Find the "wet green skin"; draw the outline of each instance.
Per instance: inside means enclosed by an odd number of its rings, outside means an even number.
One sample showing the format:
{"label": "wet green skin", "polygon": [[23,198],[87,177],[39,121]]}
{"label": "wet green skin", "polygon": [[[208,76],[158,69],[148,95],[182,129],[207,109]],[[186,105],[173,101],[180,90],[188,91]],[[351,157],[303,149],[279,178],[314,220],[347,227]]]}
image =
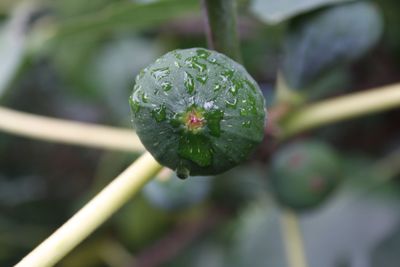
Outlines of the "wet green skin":
{"label": "wet green skin", "polygon": [[[132,113],[132,119],[138,135],[146,149],[162,164],[176,171],[179,176],[183,178],[189,175],[207,175],[218,174],[231,168],[246,160],[251,152],[263,139],[266,115],[265,110],[264,98],[257,84],[241,65],[219,53],[201,48],[194,48],[183,50],[176,50],[168,53],[146,68],[137,76],[130,102]],[[196,114],[201,123],[189,126],[188,119],[190,114]]]}
{"label": "wet green skin", "polygon": [[337,186],[339,182],[339,163],[335,154],[329,147],[322,143],[316,142],[303,142],[290,144],[280,150],[275,154],[270,167],[271,171],[269,177],[273,192],[279,202],[285,206],[298,210],[310,209],[319,205],[328,197]]}

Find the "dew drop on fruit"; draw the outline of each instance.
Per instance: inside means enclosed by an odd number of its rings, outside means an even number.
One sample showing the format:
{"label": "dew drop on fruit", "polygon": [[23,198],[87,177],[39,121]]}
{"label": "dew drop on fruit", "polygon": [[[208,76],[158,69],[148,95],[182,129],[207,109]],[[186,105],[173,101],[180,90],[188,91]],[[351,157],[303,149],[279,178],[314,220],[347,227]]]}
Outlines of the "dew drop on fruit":
{"label": "dew drop on fruit", "polygon": [[132,98],[129,98],[129,102],[131,107],[131,109],[134,115],[136,116],[136,113],[139,112],[140,108],[140,107],[139,103]]}
{"label": "dew drop on fruit", "polygon": [[165,120],[166,118],[166,107],[163,105],[161,105],[161,106],[152,110],[152,116],[157,122],[161,122]]}
{"label": "dew drop on fruit", "polygon": [[223,77],[224,80],[232,79],[233,75],[234,75],[234,71],[229,69],[230,70],[226,70],[222,72],[221,77]]}
{"label": "dew drop on fruit", "polygon": [[251,121],[244,121],[246,122],[242,122],[242,127],[249,128],[250,128],[251,124]]}
{"label": "dew drop on fruit", "polygon": [[161,85],[161,86],[164,91],[170,91],[168,90],[172,89],[172,84],[169,82],[163,82]]}
{"label": "dew drop on fruit", "polygon": [[237,98],[235,98],[231,100],[225,100],[226,106],[226,107],[234,109],[237,107]]}
{"label": "dew drop on fruit", "polygon": [[223,87],[219,84],[215,84],[214,89],[214,91],[218,91]]}
{"label": "dew drop on fruit", "polygon": [[214,64],[218,61],[214,58],[212,58],[207,61],[211,63]]}
{"label": "dew drop on fruit", "polygon": [[178,51],[174,50],[176,51],[173,51],[173,54],[176,58],[180,60],[181,58],[182,60],[182,56]]}
{"label": "dew drop on fruit", "polygon": [[143,93],[142,96],[142,101],[145,103],[147,103],[149,99],[148,95],[145,93]]}
{"label": "dew drop on fruit", "polygon": [[176,170],[177,177],[181,179],[185,179],[189,177],[190,173],[188,169],[185,167],[179,166]]}
{"label": "dew drop on fruit", "polygon": [[187,72],[184,72],[184,85],[188,93],[191,94],[193,93],[195,88],[194,87],[194,81],[192,75]]}
{"label": "dew drop on fruit", "polygon": [[151,73],[152,75],[156,80],[159,80],[166,77],[170,74],[169,68],[167,67],[163,68],[154,69]]}
{"label": "dew drop on fruit", "polygon": [[197,57],[192,57],[185,60],[185,64],[191,68],[192,68],[200,72],[203,72],[207,70],[207,66],[206,65],[199,62]]}
{"label": "dew drop on fruit", "polygon": [[239,111],[241,116],[245,116],[249,115],[249,114],[246,108],[240,108],[240,110]]}
{"label": "dew drop on fruit", "polygon": [[209,75],[201,75],[200,77],[200,75],[196,77],[196,80],[203,84],[205,84],[207,82],[208,76]]}
{"label": "dew drop on fruit", "polygon": [[200,56],[198,57],[206,59],[210,56],[210,52],[207,51],[203,49],[197,49],[196,52],[197,56]]}
{"label": "dew drop on fruit", "polygon": [[208,101],[206,102],[205,102],[203,106],[205,108],[203,109],[209,110],[213,108],[214,106],[214,101]]}
{"label": "dew drop on fruit", "polygon": [[256,98],[251,94],[246,95],[248,96],[248,100],[249,104],[248,105],[248,109],[253,115],[257,115],[256,102]]}

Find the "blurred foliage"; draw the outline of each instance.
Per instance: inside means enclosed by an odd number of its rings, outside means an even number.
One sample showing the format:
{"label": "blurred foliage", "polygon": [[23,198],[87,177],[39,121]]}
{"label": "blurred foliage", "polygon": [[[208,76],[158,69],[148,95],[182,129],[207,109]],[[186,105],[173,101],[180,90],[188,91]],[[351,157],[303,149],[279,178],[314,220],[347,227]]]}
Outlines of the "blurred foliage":
{"label": "blurred foliage", "polygon": [[[203,15],[199,0],[100,0],[90,1],[68,0],[17,1],[1,0],[0,5],[0,94],[2,105],[33,113],[82,121],[130,127],[128,98],[137,72],[166,51],[178,48],[206,46]],[[61,267],[198,266],[234,267],[249,266],[287,266],[280,225],[281,207],[275,199],[273,179],[283,181],[287,174],[270,175],[283,148],[268,137],[247,164],[212,178],[190,178],[186,182],[175,179],[154,181],[60,263]],[[280,71],[293,89],[301,89],[305,106],[310,101],[396,82],[400,74],[400,1],[394,0],[359,1],[336,0],[254,0],[240,2],[239,27],[243,57],[246,67],[259,83],[267,99],[268,107],[276,105],[276,74]],[[400,189],[398,181],[400,156],[394,156],[400,143],[400,112],[396,110],[326,127],[290,141],[301,143],[307,140],[332,147],[340,164],[336,168],[342,180],[335,194],[327,196],[322,205],[301,212],[301,224],[310,267],[398,266]],[[42,142],[0,133],[0,266],[11,266],[60,225],[136,158],[135,154],[110,152]],[[316,156],[316,163],[325,156],[326,152]],[[289,181],[289,188],[299,190],[294,184]],[[304,170],[297,170],[298,175],[305,175]],[[314,170],[323,166],[319,162]]]}
{"label": "blurred foliage", "polygon": [[359,58],[375,45],[382,33],[382,19],[380,13],[375,6],[369,2],[360,2],[350,3],[324,9],[312,14],[303,16],[295,19],[290,25],[284,44],[283,73],[291,88],[300,89],[308,86],[314,79],[330,69],[355,60]]}
{"label": "blurred foliage", "polygon": [[302,14],[317,8],[329,5],[345,2],[348,2],[352,0],[303,0],[299,1],[295,0],[283,0],[279,1],[269,0],[252,0],[252,4],[251,9],[259,18],[267,23],[271,24],[275,24],[291,18],[297,15]]}

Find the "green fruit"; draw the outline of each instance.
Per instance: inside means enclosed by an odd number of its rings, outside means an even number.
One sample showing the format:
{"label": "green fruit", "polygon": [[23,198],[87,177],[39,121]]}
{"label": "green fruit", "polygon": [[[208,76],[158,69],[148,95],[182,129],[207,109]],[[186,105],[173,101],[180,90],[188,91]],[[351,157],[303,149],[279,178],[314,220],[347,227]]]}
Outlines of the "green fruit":
{"label": "green fruit", "polygon": [[272,160],[270,168],[270,175],[269,177],[273,193],[281,204],[296,209],[305,209],[314,207],[322,203],[330,194],[338,184],[339,180],[339,162],[336,155],[331,148],[322,143],[307,141],[309,142],[293,143],[288,145],[277,152]]}
{"label": "green fruit", "polygon": [[199,177],[199,179],[190,179],[187,181],[183,181],[177,178],[176,174],[168,170],[169,172],[165,178],[154,179],[144,187],[143,191],[144,195],[149,202],[155,206],[164,210],[171,211],[177,211],[189,208],[203,201],[207,196],[211,189],[211,177]]}
{"label": "green fruit", "polygon": [[265,119],[265,101],[257,84],[241,65],[222,54],[201,48],[178,50],[167,53],[145,69],[137,76],[130,102],[132,113],[132,119],[138,135],[146,149],[162,164],[176,171],[180,178],[184,178],[190,175],[211,175],[223,172],[246,160],[250,153],[263,139]]}

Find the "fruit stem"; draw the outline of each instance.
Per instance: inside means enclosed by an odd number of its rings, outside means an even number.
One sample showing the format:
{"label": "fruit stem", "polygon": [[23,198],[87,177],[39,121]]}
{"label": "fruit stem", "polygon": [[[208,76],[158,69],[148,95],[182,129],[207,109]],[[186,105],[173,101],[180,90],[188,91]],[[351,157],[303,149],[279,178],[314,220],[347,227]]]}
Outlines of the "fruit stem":
{"label": "fruit stem", "polygon": [[288,265],[291,267],[307,267],[307,263],[306,258],[303,247],[303,242],[298,219],[296,214],[291,210],[286,209],[282,211],[281,220],[282,229],[284,240],[285,247],[288,260]]}
{"label": "fruit stem", "polygon": [[289,116],[282,119],[280,123],[282,133],[281,138],[287,138],[300,132],[318,127],[323,125],[356,117],[393,108],[400,107],[400,84],[398,83],[358,93],[355,93],[319,102],[306,107],[296,112],[291,112]]}
{"label": "fruit stem", "polygon": [[205,14],[207,39],[209,48],[225,54],[235,60],[241,63],[241,58],[237,28],[237,11],[236,0],[203,0],[203,9]]}
{"label": "fruit stem", "polygon": [[15,267],[45,267],[54,265],[104,222],[134,195],[163,168],[157,163],[149,153],[145,153],[116,178],[62,226],[48,238],[18,263]]}
{"label": "fruit stem", "polygon": [[44,140],[100,148],[111,149],[123,151],[138,152],[145,151],[137,135],[131,129],[120,129],[111,127],[92,124],[51,118],[46,117],[13,110],[8,108],[0,107],[0,130],[22,136]]}

